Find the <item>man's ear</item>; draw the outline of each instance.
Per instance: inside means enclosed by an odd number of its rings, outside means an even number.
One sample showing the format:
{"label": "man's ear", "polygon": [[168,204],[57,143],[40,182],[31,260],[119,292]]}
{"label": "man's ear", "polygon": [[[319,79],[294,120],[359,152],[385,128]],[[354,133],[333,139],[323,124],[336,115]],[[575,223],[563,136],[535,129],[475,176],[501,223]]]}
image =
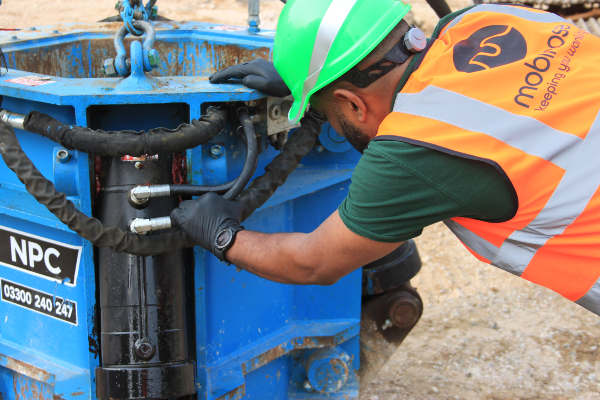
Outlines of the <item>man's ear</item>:
{"label": "man's ear", "polygon": [[348,112],[352,115],[354,120],[358,122],[364,123],[366,121],[367,113],[367,109],[366,105],[361,98],[354,92],[349,90],[343,89],[336,89],[333,94],[337,100],[340,104],[342,110],[344,110],[345,114]]}

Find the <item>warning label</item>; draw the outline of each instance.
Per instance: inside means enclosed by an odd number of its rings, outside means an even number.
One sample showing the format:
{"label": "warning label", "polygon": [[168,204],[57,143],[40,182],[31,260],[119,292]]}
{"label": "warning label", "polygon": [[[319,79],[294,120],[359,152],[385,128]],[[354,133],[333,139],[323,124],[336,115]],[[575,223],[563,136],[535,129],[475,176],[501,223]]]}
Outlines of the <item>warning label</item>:
{"label": "warning label", "polygon": [[23,85],[32,86],[36,86],[54,83],[57,82],[50,79],[52,78],[50,77],[30,76],[26,76],[28,77],[14,78],[5,81],[9,82]]}

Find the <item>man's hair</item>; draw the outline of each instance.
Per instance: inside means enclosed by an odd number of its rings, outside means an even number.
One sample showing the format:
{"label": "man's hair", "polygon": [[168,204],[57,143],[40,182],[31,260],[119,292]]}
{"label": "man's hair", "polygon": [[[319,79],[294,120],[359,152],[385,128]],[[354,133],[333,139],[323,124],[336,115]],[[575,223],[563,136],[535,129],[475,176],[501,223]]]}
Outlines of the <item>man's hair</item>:
{"label": "man's hair", "polygon": [[[354,67],[362,70],[381,60],[403,37],[410,27],[404,19],[399,22],[377,46],[364,58]],[[331,95],[336,88],[346,87],[350,88],[355,86],[348,82],[337,79],[325,87],[320,90],[315,94],[319,95],[326,94],[327,97]]]}

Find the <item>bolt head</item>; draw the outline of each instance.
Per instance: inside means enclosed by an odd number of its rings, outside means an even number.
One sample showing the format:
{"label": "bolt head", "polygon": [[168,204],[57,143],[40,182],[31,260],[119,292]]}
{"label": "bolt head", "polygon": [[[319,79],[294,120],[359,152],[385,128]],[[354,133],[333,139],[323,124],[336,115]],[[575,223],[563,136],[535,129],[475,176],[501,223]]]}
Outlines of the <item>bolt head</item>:
{"label": "bolt head", "polygon": [[116,68],[114,59],[110,58],[110,59],[105,60],[103,66],[103,72],[109,77],[118,77],[118,73]]}
{"label": "bolt head", "polygon": [[136,169],[142,169],[144,168],[144,164],[143,164],[140,162],[136,162],[134,165]]}
{"label": "bolt head", "polygon": [[64,149],[62,149],[57,152],[56,157],[58,162],[63,164],[68,162],[70,158],[70,155],[68,151]]}
{"label": "bolt head", "polygon": [[221,146],[217,145],[216,145],[212,147],[210,151],[212,157],[216,159],[221,157],[223,153]]}
{"label": "bolt head", "polygon": [[269,114],[270,119],[275,120],[279,120],[283,115],[281,108],[279,105],[276,104],[270,107]]}
{"label": "bolt head", "polygon": [[134,347],[136,355],[141,359],[146,361],[151,359],[154,355],[156,351],[156,346],[150,338],[141,338],[143,339],[138,339],[135,343]]}
{"label": "bolt head", "polygon": [[160,55],[158,51],[154,49],[150,49],[152,50],[149,50],[148,55],[149,61],[152,68],[159,68],[161,64],[160,57]]}

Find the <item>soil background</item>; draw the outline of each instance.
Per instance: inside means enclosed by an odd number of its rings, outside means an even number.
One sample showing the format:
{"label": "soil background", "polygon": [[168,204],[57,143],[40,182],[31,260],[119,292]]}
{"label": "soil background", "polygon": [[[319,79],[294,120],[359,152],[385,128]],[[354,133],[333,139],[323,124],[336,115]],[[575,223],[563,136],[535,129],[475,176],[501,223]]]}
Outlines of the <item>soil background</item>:
{"label": "soil background", "polygon": [[[600,318],[554,293],[476,260],[441,223],[426,229],[417,242],[423,261],[422,271],[412,282],[418,289],[424,301],[425,309],[422,319],[367,390],[366,400],[426,399],[599,400],[600,362]],[[22,28],[68,22],[93,22],[116,14],[113,7],[116,0],[4,0],[0,10],[0,28]],[[177,21],[193,20],[245,26],[247,18],[247,4],[238,0],[160,0],[157,4],[161,15]],[[412,0],[414,21],[430,34],[438,20],[424,0]],[[274,29],[283,4],[277,0],[261,0],[262,27]],[[453,11],[467,6],[469,0],[449,0]]]}

